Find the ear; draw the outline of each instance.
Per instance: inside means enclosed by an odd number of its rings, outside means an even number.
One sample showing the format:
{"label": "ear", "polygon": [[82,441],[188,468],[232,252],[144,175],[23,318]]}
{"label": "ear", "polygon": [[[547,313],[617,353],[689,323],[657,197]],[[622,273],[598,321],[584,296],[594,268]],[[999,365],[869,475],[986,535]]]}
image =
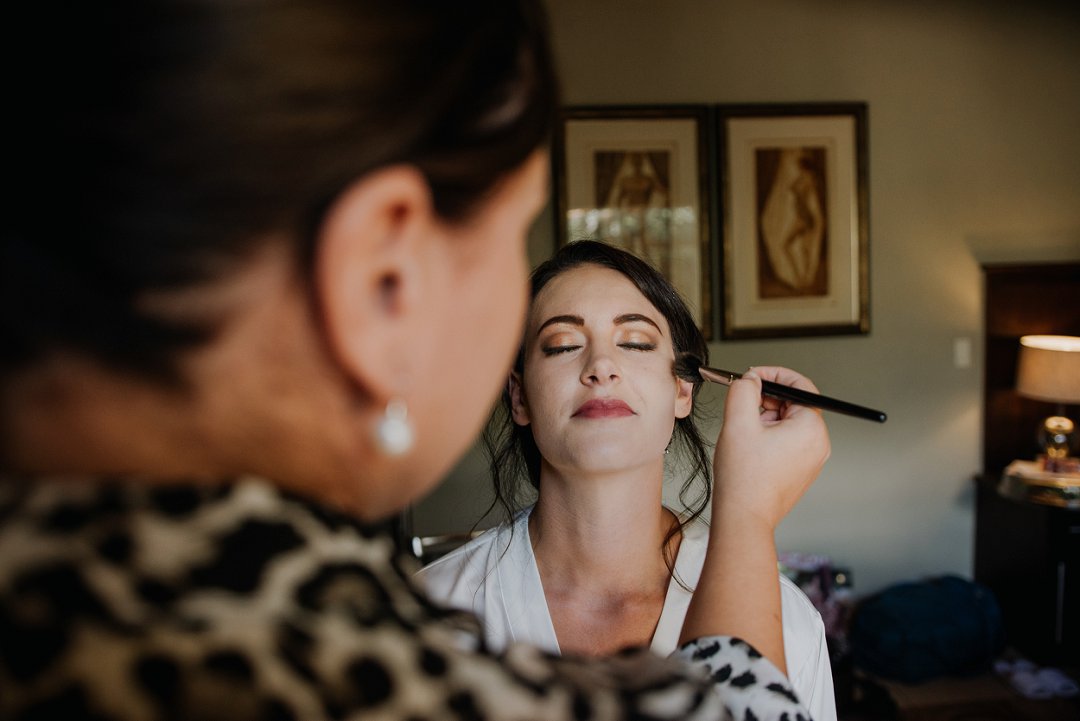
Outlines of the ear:
{"label": "ear", "polygon": [[435,232],[436,219],[429,188],[421,172],[410,166],[391,166],[366,175],[347,188],[330,207],[320,230],[314,268],[315,294],[330,353],[344,373],[380,402],[405,392],[412,369],[410,338],[415,338],[424,303],[423,256],[427,239]]}
{"label": "ear", "polygon": [[675,417],[679,419],[687,417],[692,412],[693,406],[693,392],[694,384],[688,381],[676,377],[677,389],[675,400]]}
{"label": "ear", "polygon": [[511,413],[514,423],[520,426],[524,426],[529,425],[531,421],[528,410],[523,383],[519,373],[516,371],[512,371],[508,381],[508,391],[511,402]]}

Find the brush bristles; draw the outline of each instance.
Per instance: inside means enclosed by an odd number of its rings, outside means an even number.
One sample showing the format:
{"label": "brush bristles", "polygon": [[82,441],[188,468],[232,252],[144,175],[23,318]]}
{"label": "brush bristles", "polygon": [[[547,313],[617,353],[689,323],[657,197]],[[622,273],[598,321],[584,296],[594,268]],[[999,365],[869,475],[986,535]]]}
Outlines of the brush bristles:
{"label": "brush bristles", "polygon": [[674,364],[674,374],[679,378],[696,384],[704,381],[698,370],[704,365],[702,360],[694,354],[689,352],[682,352],[677,355]]}

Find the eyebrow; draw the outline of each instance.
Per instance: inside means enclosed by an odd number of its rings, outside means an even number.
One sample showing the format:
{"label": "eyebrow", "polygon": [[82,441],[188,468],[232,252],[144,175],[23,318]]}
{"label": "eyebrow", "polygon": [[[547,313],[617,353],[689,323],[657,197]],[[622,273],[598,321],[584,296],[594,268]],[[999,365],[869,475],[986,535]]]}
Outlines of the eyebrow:
{"label": "eyebrow", "polygon": [[649,317],[642,314],[631,313],[629,314],[624,314],[616,317],[614,323],[617,325],[634,322],[644,322],[652,326],[663,335],[662,331],[657,323]]}
{"label": "eyebrow", "polygon": [[[540,325],[537,331],[537,335],[547,327],[556,324],[563,323],[581,327],[585,325],[584,319],[580,316],[572,315],[558,315],[550,318]],[[647,316],[636,313],[618,315],[614,320],[614,324],[619,325],[635,322],[643,322],[652,326],[663,335],[662,331],[656,322]]]}
{"label": "eyebrow", "polygon": [[537,335],[547,327],[551,325],[562,323],[578,326],[584,326],[584,320],[581,316],[569,315],[558,315],[550,318],[540,325],[537,331]]}

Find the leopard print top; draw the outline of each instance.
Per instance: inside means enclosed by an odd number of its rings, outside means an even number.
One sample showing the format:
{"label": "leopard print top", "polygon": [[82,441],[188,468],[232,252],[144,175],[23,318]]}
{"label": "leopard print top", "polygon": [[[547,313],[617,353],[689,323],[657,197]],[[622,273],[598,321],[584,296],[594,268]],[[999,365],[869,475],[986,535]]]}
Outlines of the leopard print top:
{"label": "leopard print top", "polygon": [[549,656],[530,647],[513,646],[498,656],[485,649],[475,619],[435,607],[411,586],[411,570],[396,560],[392,541],[355,521],[252,478],[214,487],[181,484],[161,486],[102,481],[0,479],[0,719],[93,719],[98,720],[245,719],[523,719],[660,718],[807,719],[783,675],[745,643],[726,637],[703,638],[680,649],[675,658],[661,659],[642,649],[601,661]]}

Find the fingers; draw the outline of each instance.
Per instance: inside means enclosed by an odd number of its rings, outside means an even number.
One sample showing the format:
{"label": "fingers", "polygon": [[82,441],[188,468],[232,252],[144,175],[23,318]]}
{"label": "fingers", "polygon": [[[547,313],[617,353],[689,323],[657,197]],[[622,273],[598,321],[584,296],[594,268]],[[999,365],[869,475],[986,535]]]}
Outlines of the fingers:
{"label": "fingers", "polygon": [[725,407],[725,422],[741,418],[745,422],[752,418],[766,425],[772,425],[784,419],[788,419],[806,412],[819,413],[815,410],[762,394],[762,381],[765,380],[818,394],[817,386],[805,376],[788,368],[773,366],[759,366],[750,369],[744,373],[742,379],[735,380],[730,386]]}
{"label": "fingers", "polygon": [[725,403],[725,421],[737,418],[755,418],[760,414],[760,410],[763,405],[763,398],[761,392],[761,379],[751,370],[744,374],[742,378],[734,381],[730,385]]}
{"label": "fingers", "polygon": [[822,414],[819,410],[761,395],[762,380],[766,380],[817,393],[817,387],[803,375],[789,369],[769,366],[753,368],[730,385],[725,403],[724,422],[717,444],[714,460],[714,518],[725,511],[747,515],[774,529],[816,478],[829,455],[829,439]]}
{"label": "fingers", "polygon": [[762,379],[815,393],[820,393],[817,387],[810,379],[798,372],[787,368],[774,366],[755,366],[748,370],[744,377],[748,374],[757,376]]}

